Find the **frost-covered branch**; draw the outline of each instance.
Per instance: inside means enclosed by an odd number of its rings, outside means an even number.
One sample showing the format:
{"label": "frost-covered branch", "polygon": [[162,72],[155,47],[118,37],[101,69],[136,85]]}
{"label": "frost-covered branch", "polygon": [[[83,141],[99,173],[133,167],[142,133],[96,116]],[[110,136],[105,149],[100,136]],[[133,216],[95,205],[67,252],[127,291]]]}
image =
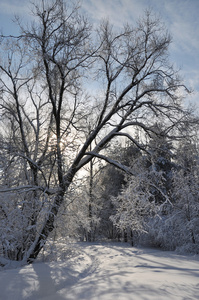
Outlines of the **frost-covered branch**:
{"label": "frost-covered branch", "polygon": [[96,157],[101,159],[112,165],[128,174],[131,174],[132,175],[131,169],[128,167],[112,159],[107,157],[104,155],[90,151],[92,152],[86,152],[85,155],[88,155],[92,157]]}

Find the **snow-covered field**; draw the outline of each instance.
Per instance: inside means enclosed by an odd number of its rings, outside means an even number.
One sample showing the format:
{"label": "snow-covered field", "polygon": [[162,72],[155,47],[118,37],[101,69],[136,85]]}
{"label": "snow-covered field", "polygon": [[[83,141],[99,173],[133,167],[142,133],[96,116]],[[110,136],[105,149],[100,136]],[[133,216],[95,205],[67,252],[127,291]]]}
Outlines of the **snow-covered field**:
{"label": "snow-covered field", "polygon": [[71,245],[64,251],[61,260],[46,262],[40,261],[30,265],[19,268],[3,270],[0,273],[0,299],[3,300],[65,300],[113,300],[156,299],[158,300],[165,299],[169,300],[174,299],[199,299],[199,256],[186,256],[178,255],[174,252],[165,252],[153,249],[131,247],[127,244],[119,243],[79,243]]}

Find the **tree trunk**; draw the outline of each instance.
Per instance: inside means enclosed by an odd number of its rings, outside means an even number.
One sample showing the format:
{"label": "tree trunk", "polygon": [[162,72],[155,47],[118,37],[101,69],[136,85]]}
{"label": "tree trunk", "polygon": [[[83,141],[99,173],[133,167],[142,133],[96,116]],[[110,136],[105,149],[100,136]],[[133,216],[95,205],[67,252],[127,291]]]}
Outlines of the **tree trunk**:
{"label": "tree trunk", "polygon": [[45,244],[48,237],[50,233],[54,228],[54,221],[59,209],[59,208],[63,202],[64,198],[64,191],[63,191],[56,196],[54,203],[48,215],[48,217],[40,234],[34,246],[27,257],[27,261],[28,263],[32,263],[37,257],[39,253]]}

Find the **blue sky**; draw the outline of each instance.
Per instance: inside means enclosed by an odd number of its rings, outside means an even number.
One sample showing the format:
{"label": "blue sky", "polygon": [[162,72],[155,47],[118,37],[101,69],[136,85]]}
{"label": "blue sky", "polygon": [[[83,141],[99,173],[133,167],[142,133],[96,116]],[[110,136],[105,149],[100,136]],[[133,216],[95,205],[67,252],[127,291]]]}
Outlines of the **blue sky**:
{"label": "blue sky", "polygon": [[[98,23],[103,18],[108,18],[115,26],[119,27],[127,22],[131,23],[135,22],[138,17],[143,15],[145,9],[150,8],[160,17],[171,34],[173,39],[170,49],[171,59],[178,68],[181,68],[181,74],[183,77],[187,86],[195,89],[193,94],[186,99],[199,105],[199,16],[199,0],[117,0],[81,0],[82,6],[82,10],[94,23]],[[17,34],[16,26],[12,21],[14,13],[24,18],[27,22],[31,19],[28,13],[30,5],[28,0],[0,0],[0,28],[4,34]]]}

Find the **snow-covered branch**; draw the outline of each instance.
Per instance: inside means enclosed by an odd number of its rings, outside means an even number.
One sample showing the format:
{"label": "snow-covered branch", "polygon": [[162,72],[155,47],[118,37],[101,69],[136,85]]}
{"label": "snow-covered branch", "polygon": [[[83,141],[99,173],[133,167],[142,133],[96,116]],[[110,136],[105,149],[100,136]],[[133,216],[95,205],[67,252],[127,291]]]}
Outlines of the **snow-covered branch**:
{"label": "snow-covered branch", "polygon": [[105,161],[119,169],[127,173],[127,174],[131,174],[132,176],[132,172],[130,168],[112,159],[107,157],[107,156],[97,153],[96,153],[92,151],[88,152],[86,152],[85,155],[88,155],[92,157],[96,157],[101,159]]}

